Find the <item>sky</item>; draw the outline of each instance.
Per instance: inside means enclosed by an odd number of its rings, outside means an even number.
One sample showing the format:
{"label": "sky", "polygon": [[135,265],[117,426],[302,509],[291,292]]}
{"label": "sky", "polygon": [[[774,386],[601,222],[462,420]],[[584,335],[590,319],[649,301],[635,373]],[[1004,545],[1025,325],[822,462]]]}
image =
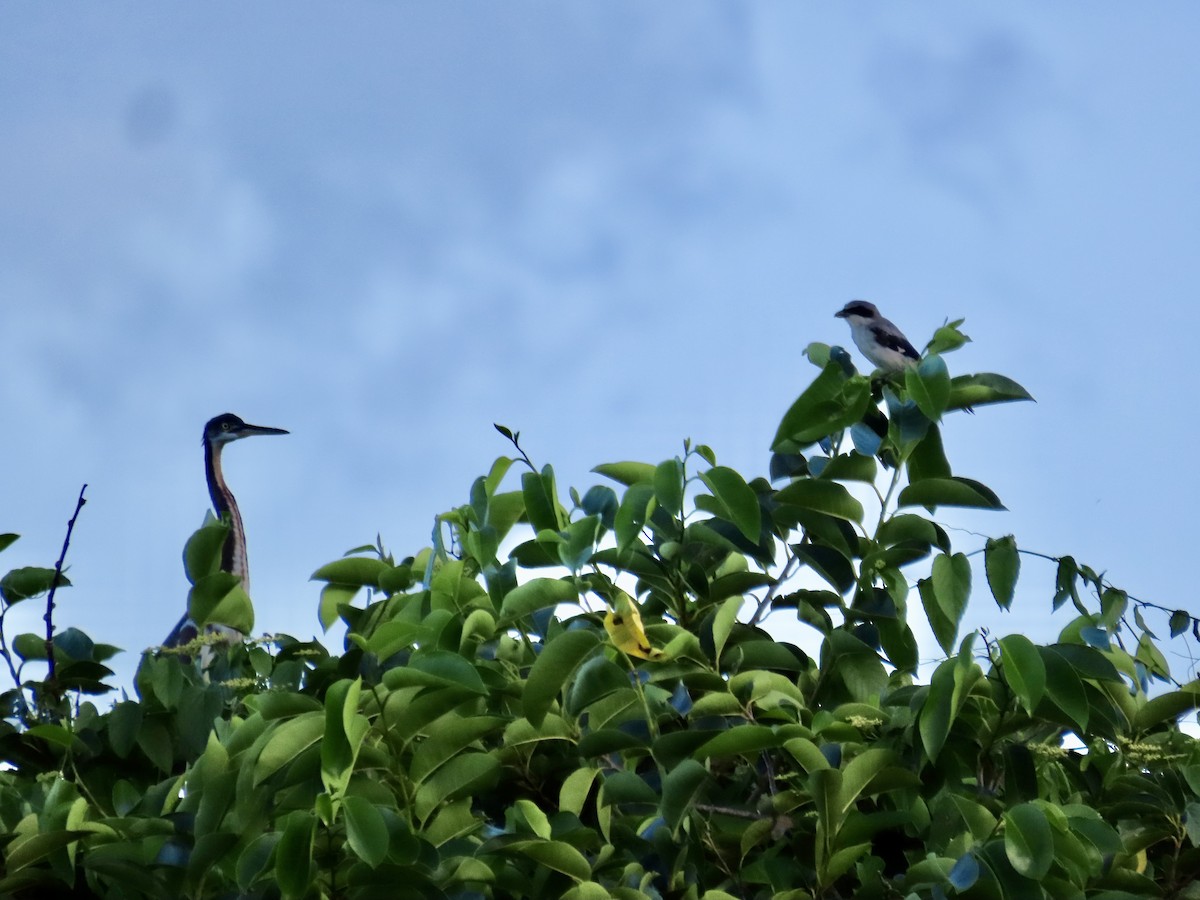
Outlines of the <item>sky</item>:
{"label": "sky", "polygon": [[[943,513],[945,523],[1052,555],[1074,554],[1138,597],[1200,613],[1193,586],[1196,416],[1191,413],[1195,287],[1200,281],[1200,58],[1194,51],[1200,6],[1172,1],[1133,10],[1125,4],[605,3],[218,2],[196,5],[0,5],[0,405],[7,419],[0,528],[23,536],[0,557],[0,569],[54,563],[81,484],[89,485],[68,558],[74,588],[59,594],[58,620],[130,651],[115,661],[125,686],[140,651],[165,637],[187,602],[180,550],[208,507],[199,437],[205,420],[227,411],[292,434],[233,445],[224,468],[246,520],[259,631],[320,634],[313,570],[379,535],[399,558],[427,545],[435,514],[466,502],[471,481],[510,449],[491,423],[519,429],[527,452],[584,492],[600,462],[669,459],[689,436],[747,475],[764,474],[779,417],[816,372],[801,354],[809,341],[850,344],[836,311],[852,298],[871,299],[920,346],[944,320],[962,318],[973,342],[947,359],[953,373],[996,371],[1022,382],[1038,400],[947,419],[945,445],[956,472],[991,485],[1009,513]],[[1051,640],[1070,615],[1050,616],[1053,570],[1027,560],[1012,613],[996,614],[981,582],[964,624]],[[24,603],[9,616],[8,633],[39,628],[41,609]],[[1172,643],[1176,676],[1188,676],[1187,645]],[[955,530],[959,549],[978,549],[983,539]]]}

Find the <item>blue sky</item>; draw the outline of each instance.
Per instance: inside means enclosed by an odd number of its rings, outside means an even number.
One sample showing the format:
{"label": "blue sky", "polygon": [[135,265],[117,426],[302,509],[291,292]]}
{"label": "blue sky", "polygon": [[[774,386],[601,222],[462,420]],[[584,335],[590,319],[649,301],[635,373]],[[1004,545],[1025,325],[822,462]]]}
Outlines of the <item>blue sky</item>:
{"label": "blue sky", "polygon": [[[7,431],[0,529],[23,534],[0,565],[52,565],[80,483],[91,485],[69,558],[76,587],[60,596],[59,620],[135,652],[163,638],[187,596],[179,550],[207,509],[199,440],[204,421],[225,410],[293,434],[232,447],[225,466],[247,521],[259,631],[317,632],[312,570],[378,533],[401,556],[426,544],[434,514],[465,501],[471,480],[508,448],[490,423],[520,428],[528,452],[582,490],[600,461],[669,458],[689,435],[747,474],[763,473],[778,418],[815,372],[800,353],[811,340],[850,343],[834,312],[852,297],[873,300],[920,345],[944,319],[963,317],[975,342],[948,359],[953,371],[998,371],[1020,380],[1040,401],[949,420],[945,442],[956,471],[991,484],[1012,512],[945,517],[958,527],[1015,536],[1028,549],[1077,555],[1138,596],[1197,611],[1192,584],[1195,416],[1190,412],[1200,216],[1200,61],[1193,49],[1200,8],[1185,3],[1056,5],[698,3],[254,3],[0,7],[0,308]],[[1067,619],[1048,615],[1053,573],[1028,563],[1013,614],[968,619],[1049,638]]]}

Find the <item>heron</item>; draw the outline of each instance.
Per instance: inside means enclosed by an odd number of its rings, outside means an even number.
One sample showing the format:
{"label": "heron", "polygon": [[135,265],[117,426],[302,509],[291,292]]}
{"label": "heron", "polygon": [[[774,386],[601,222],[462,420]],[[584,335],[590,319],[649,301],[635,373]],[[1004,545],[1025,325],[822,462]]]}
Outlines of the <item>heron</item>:
{"label": "heron", "polygon": [[[240,577],[242,589],[249,593],[249,571],[244,526],[236,500],[222,474],[221,453],[227,444],[250,436],[289,434],[285,429],[248,424],[236,415],[225,413],[206,422],[203,434],[206,479],[212,504],[217,515],[228,523],[229,529],[222,551],[221,570]],[[186,613],[164,642],[164,646],[173,647],[188,643],[198,635],[196,627]],[[214,624],[206,627],[206,632],[221,634],[226,642],[240,641],[245,635],[227,626]]]}

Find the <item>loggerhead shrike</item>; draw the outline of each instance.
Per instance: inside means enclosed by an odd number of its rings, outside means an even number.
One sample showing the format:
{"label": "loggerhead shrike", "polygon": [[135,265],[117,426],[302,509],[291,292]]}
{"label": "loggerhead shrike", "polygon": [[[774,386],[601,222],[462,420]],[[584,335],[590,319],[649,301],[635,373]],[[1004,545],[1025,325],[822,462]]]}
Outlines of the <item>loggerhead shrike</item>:
{"label": "loggerhead shrike", "polygon": [[846,319],[851,329],[852,338],[857,347],[867,359],[881,369],[888,371],[899,371],[916,364],[920,358],[919,353],[892,322],[882,316],[874,305],[862,300],[852,300],[834,316]]}

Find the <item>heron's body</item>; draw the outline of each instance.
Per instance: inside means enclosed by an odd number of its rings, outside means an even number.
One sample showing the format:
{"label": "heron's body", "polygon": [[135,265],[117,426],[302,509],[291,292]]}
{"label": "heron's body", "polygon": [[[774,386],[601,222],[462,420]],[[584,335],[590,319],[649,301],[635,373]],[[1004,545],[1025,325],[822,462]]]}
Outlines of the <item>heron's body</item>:
{"label": "heron's body", "polygon": [[[219,517],[228,523],[230,529],[222,549],[221,569],[239,577],[243,590],[249,593],[249,574],[244,525],[236,500],[225,480],[222,469],[222,450],[227,444],[245,437],[272,434],[288,434],[282,429],[249,425],[236,416],[226,413],[211,420],[206,424],[203,437],[206,478],[213,507]],[[187,643],[197,636],[197,629],[186,613],[163,644],[169,647]],[[211,624],[206,627],[206,632],[220,634],[228,642],[240,640],[245,636],[235,629],[223,625]]]}

